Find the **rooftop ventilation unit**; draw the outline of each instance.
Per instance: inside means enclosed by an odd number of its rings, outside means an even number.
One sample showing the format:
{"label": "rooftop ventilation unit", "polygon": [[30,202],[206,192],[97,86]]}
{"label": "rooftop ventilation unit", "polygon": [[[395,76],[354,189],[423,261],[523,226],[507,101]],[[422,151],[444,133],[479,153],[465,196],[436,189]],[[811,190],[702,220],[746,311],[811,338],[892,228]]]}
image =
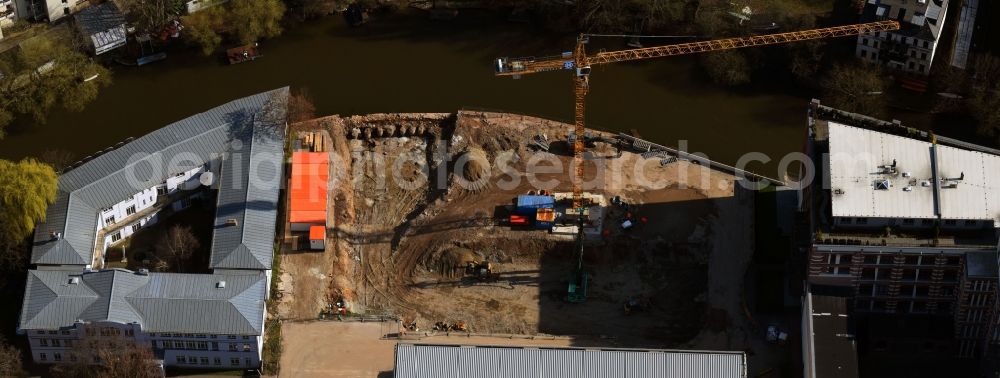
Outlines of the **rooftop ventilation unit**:
{"label": "rooftop ventilation unit", "polygon": [[843,189],[837,188],[838,189],[834,189],[833,193],[836,195],[841,195],[845,194],[845,191]]}
{"label": "rooftop ventilation unit", "polygon": [[903,172],[902,175],[903,177],[907,177],[907,178],[912,176],[911,172]]}
{"label": "rooftop ventilation unit", "polygon": [[909,186],[907,186],[903,188],[903,191],[906,192],[912,192],[913,190],[913,188]]}
{"label": "rooftop ventilation unit", "polygon": [[226,287],[226,281],[222,280],[217,282],[216,287],[218,289],[222,289]]}
{"label": "rooftop ventilation unit", "polygon": [[891,187],[891,182],[887,180],[877,180],[874,185],[876,190],[889,190]]}
{"label": "rooftop ventilation unit", "polygon": [[226,225],[229,226],[238,226],[238,222],[237,219],[233,218],[229,218],[226,222]]}
{"label": "rooftop ventilation unit", "polygon": [[137,273],[139,275],[145,276],[149,274],[149,270],[144,268],[138,270]]}
{"label": "rooftop ventilation unit", "polygon": [[72,285],[80,283],[79,282],[79,277],[71,277],[68,282],[68,283]]}

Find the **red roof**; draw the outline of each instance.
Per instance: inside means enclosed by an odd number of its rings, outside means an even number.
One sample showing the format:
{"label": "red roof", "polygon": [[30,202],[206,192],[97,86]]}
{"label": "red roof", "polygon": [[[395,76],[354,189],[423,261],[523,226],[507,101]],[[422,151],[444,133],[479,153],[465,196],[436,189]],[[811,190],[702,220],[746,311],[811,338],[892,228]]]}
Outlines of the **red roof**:
{"label": "red roof", "polygon": [[302,223],[325,224],[326,220],[326,211],[312,211],[300,210],[298,211],[291,211],[290,216],[290,223]]}
{"label": "red roof", "polygon": [[292,164],[308,164],[329,163],[329,154],[325,152],[294,152],[292,156]]}
{"label": "red roof", "polygon": [[322,226],[312,226],[309,230],[309,240],[321,240],[325,239],[325,235],[326,229]]}
{"label": "red roof", "polygon": [[326,212],[328,204],[329,157],[328,153],[295,152],[292,156],[292,172],[289,190],[290,204],[290,223],[312,223],[326,225]]}

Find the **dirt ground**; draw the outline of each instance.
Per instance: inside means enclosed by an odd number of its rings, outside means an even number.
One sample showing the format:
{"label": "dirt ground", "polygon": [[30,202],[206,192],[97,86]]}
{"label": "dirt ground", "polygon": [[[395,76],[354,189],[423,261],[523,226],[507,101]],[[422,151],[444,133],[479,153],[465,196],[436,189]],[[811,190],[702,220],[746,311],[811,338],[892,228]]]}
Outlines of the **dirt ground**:
{"label": "dirt ground", "polygon": [[[744,274],[753,250],[753,196],[734,187],[734,177],[681,160],[664,164],[598,141],[585,165],[585,190],[609,197],[620,196],[630,207],[610,206],[605,222],[609,235],[584,246],[583,268],[591,277],[587,302],[574,304],[563,301],[569,276],[578,262],[572,238],[537,230],[512,229],[499,220],[514,197],[536,187],[532,182],[561,179],[550,191],[572,191],[566,168],[557,173],[542,173],[547,164],[532,165],[532,159],[549,155],[530,149],[531,138],[542,133],[552,140],[562,140],[572,126],[536,118],[493,113],[461,112],[456,115],[444,114],[377,115],[323,118],[299,127],[328,131],[332,139],[331,157],[342,160],[331,190],[331,211],[334,215],[326,253],[292,252],[283,256],[280,313],[286,319],[314,319],[328,305],[343,297],[353,313],[392,314],[426,332],[437,322],[465,323],[471,332],[494,333],[572,335],[574,340],[595,339],[605,346],[742,350],[751,347],[741,305]],[[459,185],[465,171],[455,162],[470,150],[492,163],[484,184],[465,186]],[[472,257],[491,261],[500,278],[494,282],[480,282],[464,275],[463,260]],[[565,168],[572,161],[566,142],[552,142],[550,151]],[[645,310],[626,315],[622,306],[629,298],[645,304]],[[626,232],[619,226],[627,212],[638,225]],[[644,178],[657,184],[651,188],[640,184]],[[286,356],[296,353],[286,345]]]}
{"label": "dirt ground", "polygon": [[[394,332],[398,323],[356,322],[341,322],[321,321],[305,323],[287,323],[283,326],[284,342],[284,351],[281,363],[281,377],[301,377],[364,378],[390,377],[394,366],[394,356],[397,340],[381,338],[388,332]],[[453,344],[543,346],[558,347],[571,345],[574,341],[569,338],[553,338],[533,339],[492,337],[434,336],[405,341],[433,344]]]}

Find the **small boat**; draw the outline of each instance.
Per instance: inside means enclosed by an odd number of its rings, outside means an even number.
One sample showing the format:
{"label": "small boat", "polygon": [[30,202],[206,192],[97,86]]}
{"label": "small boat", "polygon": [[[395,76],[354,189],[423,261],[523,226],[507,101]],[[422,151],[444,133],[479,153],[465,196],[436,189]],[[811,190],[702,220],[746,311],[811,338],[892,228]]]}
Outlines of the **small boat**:
{"label": "small boat", "polygon": [[252,61],[261,56],[258,43],[248,44],[248,45],[231,48],[226,51],[226,53],[228,60],[231,65]]}
{"label": "small boat", "polygon": [[139,57],[136,61],[137,66],[142,66],[148,64],[166,59],[167,55],[165,52],[160,52],[158,53]]}

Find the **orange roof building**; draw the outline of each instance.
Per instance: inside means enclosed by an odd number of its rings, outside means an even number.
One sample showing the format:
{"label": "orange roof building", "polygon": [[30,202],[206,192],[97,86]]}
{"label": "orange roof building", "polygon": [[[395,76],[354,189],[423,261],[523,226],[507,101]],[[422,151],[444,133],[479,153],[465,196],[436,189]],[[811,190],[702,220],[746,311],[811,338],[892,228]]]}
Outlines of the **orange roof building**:
{"label": "orange roof building", "polygon": [[290,199],[289,218],[292,231],[309,231],[311,226],[325,226],[327,217],[329,183],[329,154],[321,152],[294,152],[292,156],[291,178],[288,193]]}

